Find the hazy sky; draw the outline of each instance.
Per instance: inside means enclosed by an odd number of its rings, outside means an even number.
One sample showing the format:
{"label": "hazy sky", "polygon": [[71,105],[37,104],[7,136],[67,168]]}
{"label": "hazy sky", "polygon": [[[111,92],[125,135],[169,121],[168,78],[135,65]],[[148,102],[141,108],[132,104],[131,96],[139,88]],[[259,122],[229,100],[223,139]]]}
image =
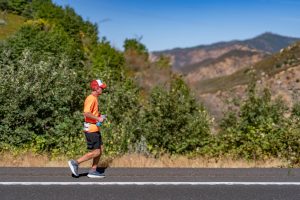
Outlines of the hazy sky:
{"label": "hazy sky", "polygon": [[55,3],[62,6],[68,5],[75,9],[75,11],[85,19],[98,24],[99,32],[99,37],[105,36],[117,49],[123,49],[123,43],[126,38],[137,38],[142,37],[141,42],[146,45],[149,51],[171,49],[177,47],[190,47],[205,44],[209,44],[221,41],[228,41],[236,39],[242,40],[254,37],[265,32],[271,32],[286,36],[300,37],[300,0],[193,0],[51,0]]}

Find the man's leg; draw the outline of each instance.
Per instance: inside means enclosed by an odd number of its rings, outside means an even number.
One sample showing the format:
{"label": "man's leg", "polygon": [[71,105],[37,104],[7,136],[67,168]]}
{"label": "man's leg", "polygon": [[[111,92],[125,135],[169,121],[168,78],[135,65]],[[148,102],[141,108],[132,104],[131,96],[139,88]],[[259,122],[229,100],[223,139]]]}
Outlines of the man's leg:
{"label": "man's leg", "polygon": [[[77,159],[78,164],[84,162],[93,158],[93,159],[97,157],[101,156],[101,152],[102,140],[100,133],[85,133],[88,149],[90,149],[92,150],[88,153],[82,156],[81,158]],[[99,163],[99,158],[98,161]],[[94,161],[93,162],[94,164]]]}
{"label": "man's leg", "polygon": [[103,151],[103,145],[101,145],[99,151],[100,149],[100,154],[96,157],[93,158],[93,162],[92,167],[87,176],[90,178],[103,178],[105,177],[104,173],[101,173],[97,171],[98,164],[102,153]]}
{"label": "man's leg", "polygon": [[[95,149],[80,157],[79,159],[75,160],[69,160],[68,163],[70,168],[72,172],[75,176],[79,176],[78,172],[79,164],[86,161],[92,159],[93,157],[93,167],[95,162],[96,164],[95,167],[95,171],[97,168],[97,164],[98,163],[101,155],[101,149]],[[96,163],[96,160],[98,162]]]}
{"label": "man's leg", "polygon": [[90,170],[91,172],[91,174],[89,173],[88,177],[93,177],[91,178],[98,177],[104,177],[104,175],[98,174],[100,173],[96,171],[103,149],[102,139],[100,133],[87,133],[85,134],[87,143],[88,149],[92,149],[92,150],[81,157],[75,161],[76,160],[72,160],[68,161],[70,168],[72,172],[75,176],[79,176],[78,171],[79,164],[88,160],[93,159],[92,169]]}
{"label": "man's leg", "polygon": [[99,161],[101,154],[101,149],[95,149],[87,153],[78,159],[77,158],[77,163],[79,164],[86,161],[92,159],[93,157],[93,162],[94,164],[94,159],[98,157],[99,157],[98,161]]}
{"label": "man's leg", "polygon": [[98,166],[99,161],[103,151],[103,145],[101,145],[100,148],[100,154],[96,157],[93,158],[92,170],[96,170]]}

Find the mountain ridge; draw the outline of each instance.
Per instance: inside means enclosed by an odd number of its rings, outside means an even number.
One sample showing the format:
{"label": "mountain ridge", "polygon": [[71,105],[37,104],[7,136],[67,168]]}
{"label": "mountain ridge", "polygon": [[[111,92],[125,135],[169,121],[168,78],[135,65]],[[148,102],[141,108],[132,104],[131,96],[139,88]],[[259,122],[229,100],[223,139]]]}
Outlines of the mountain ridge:
{"label": "mountain ridge", "polygon": [[223,54],[235,49],[244,49],[259,51],[265,54],[271,54],[277,52],[281,49],[286,47],[291,44],[299,40],[300,38],[284,36],[276,34],[269,32],[264,33],[249,39],[243,40],[237,40],[225,41],[214,43],[207,45],[198,45],[193,47],[181,48],[175,48],[170,50],[156,51],[152,52],[152,59],[155,60],[158,56],[162,54],[170,57],[172,62],[173,70],[181,72],[185,66],[194,64],[202,61],[206,59],[211,58],[215,59]]}
{"label": "mountain ridge", "polygon": [[194,46],[188,47],[177,47],[169,49],[156,51],[152,51],[152,53],[156,54],[157,53],[161,53],[175,51],[187,50],[191,50],[201,48],[217,48],[221,47],[225,45],[242,42],[249,42],[249,41],[267,37],[272,36],[284,38],[289,38],[297,40],[300,40],[300,36],[299,38],[290,36],[285,36],[267,31],[263,33],[248,39],[241,40],[237,39],[230,40],[228,41],[224,41],[214,42],[210,44],[202,44]]}

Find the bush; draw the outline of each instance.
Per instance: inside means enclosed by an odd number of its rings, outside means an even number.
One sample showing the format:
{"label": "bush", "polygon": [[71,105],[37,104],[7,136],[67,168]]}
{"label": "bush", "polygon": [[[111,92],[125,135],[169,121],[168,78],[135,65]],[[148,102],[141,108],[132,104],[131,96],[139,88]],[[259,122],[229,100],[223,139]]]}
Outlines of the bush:
{"label": "bush", "polygon": [[203,106],[198,104],[195,99],[190,93],[190,91],[187,86],[180,77],[174,76],[170,87],[169,91],[165,91],[163,88],[159,87],[154,88],[150,96],[149,105],[145,109],[144,117],[145,123],[145,128],[144,135],[148,144],[148,148],[152,153],[164,151],[172,154],[181,153],[179,154],[195,152],[200,152],[202,147],[206,145],[209,138],[210,130],[210,120],[208,115]]}
{"label": "bush", "polygon": [[[10,49],[7,50],[1,54],[0,65],[1,72],[0,77],[1,84],[0,93],[0,116],[1,118],[0,131],[1,150],[7,144],[19,147],[29,146],[35,142],[40,144],[34,148],[39,151],[50,151],[58,146],[62,141],[66,142],[66,138],[77,137],[81,128],[81,123],[66,123],[75,121],[83,118],[76,114],[79,107],[82,107],[81,97],[84,90],[78,79],[78,73],[73,69],[68,68],[70,63],[67,57],[61,60],[55,57],[47,56],[43,56],[35,52],[24,50],[21,56],[14,62],[9,62],[10,54]],[[60,150],[63,152],[70,149],[65,142],[65,146]]]}
{"label": "bush", "polygon": [[217,139],[217,143],[221,146],[217,149],[223,154],[229,154],[233,156],[249,159],[262,159],[268,157],[275,157],[279,156],[284,134],[285,134],[287,126],[286,127],[287,120],[284,116],[288,109],[280,99],[273,101],[271,99],[271,95],[268,89],[265,89],[261,95],[256,93],[256,87],[254,83],[249,85],[247,97],[241,104],[240,111],[235,113],[229,112],[227,116],[225,116],[221,124],[221,133]]}
{"label": "bush", "polygon": [[126,153],[130,150],[135,152],[134,145],[139,141],[142,130],[141,131],[140,104],[138,100],[139,95],[138,90],[131,80],[125,80],[121,83],[116,82],[109,86],[109,92],[106,94],[100,97],[101,107],[100,109],[106,114],[108,115],[108,121],[104,125],[102,132],[106,150],[107,154],[112,155],[118,155]]}

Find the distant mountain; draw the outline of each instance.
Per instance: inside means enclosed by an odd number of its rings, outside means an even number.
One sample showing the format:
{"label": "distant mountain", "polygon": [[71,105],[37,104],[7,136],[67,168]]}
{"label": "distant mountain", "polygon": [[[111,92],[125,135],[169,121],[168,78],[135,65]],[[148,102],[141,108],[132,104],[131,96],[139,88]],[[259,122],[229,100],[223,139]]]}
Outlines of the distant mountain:
{"label": "distant mountain", "polygon": [[277,52],[281,49],[284,48],[293,43],[300,40],[300,38],[288,37],[268,32],[265,33],[251,39],[243,40],[235,40],[227,42],[220,42],[209,45],[201,45],[193,47],[187,48],[177,48],[169,50],[152,52],[152,58],[155,60],[159,55],[163,54],[168,56],[171,58],[173,66],[173,70],[181,72],[184,72],[186,66],[190,66],[207,60],[215,59],[233,50],[239,50],[253,52],[259,52],[263,55],[270,54]]}
{"label": "distant mountain", "polygon": [[287,47],[287,46],[300,40],[300,38],[289,37],[283,36],[277,34],[273,34],[273,33],[268,32],[251,39],[240,42],[248,45],[248,47],[260,50],[265,52],[274,53],[279,51],[283,48]]}

